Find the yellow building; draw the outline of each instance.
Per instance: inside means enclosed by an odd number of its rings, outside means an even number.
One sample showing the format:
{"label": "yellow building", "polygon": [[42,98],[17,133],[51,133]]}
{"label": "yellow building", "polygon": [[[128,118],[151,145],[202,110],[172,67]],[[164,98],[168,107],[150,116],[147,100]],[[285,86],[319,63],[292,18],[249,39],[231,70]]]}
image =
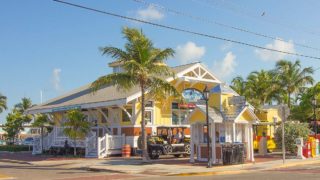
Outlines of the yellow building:
{"label": "yellow building", "polygon": [[[130,144],[132,148],[137,148],[137,141],[140,131],[141,114],[140,109],[140,91],[138,87],[134,87],[129,91],[124,92],[119,90],[114,86],[110,86],[104,87],[92,93],[90,89],[90,84],[89,84],[37,106],[33,107],[27,111],[29,114],[46,113],[50,120],[54,121],[56,125],[51,134],[44,138],[44,149],[54,146],[63,146],[66,138],[63,133],[63,129],[60,124],[66,120],[66,111],[73,109],[81,109],[83,113],[87,115],[88,120],[94,125],[91,132],[85,140],[79,141],[79,145],[86,148],[86,156],[101,157],[111,153],[119,153],[123,143]],[[187,128],[185,134],[188,135],[190,126],[186,119],[188,115],[195,107],[184,104],[179,104],[179,101],[169,97],[162,101],[156,101],[150,98],[146,104],[146,111],[144,115],[147,121],[146,130],[148,134],[155,134],[158,126],[181,127]],[[172,68],[176,75],[176,78],[169,77],[165,79],[177,88],[181,93],[186,89],[195,89],[202,91],[206,85],[211,88],[222,82],[217,78],[200,63],[197,62],[189,64],[173,67]],[[113,68],[113,72],[122,72],[121,64],[115,62],[108,65]],[[101,151],[99,141],[107,142],[110,147],[106,147]],[[35,151],[39,151],[39,147],[35,147]],[[72,147],[72,141],[68,141]],[[115,148],[119,151],[114,152]]]}
{"label": "yellow building", "polygon": [[[245,156],[247,160],[254,161],[253,144],[253,125],[258,123],[259,119],[254,113],[254,109],[246,102],[244,97],[240,96],[225,84],[219,84],[210,90],[209,106],[208,110],[209,120],[209,133],[212,140],[213,140],[210,146],[211,150],[210,149],[213,164],[222,162],[223,157],[222,152],[223,146],[229,144],[243,145],[245,150]],[[207,161],[208,154],[207,143],[206,133],[207,135],[206,114],[205,106],[198,103],[196,109],[192,112],[188,118],[191,125],[191,152],[190,161],[193,162],[196,160],[201,161]],[[194,155],[196,151],[196,157]]]}
{"label": "yellow building", "polygon": [[260,110],[256,112],[257,117],[259,118],[261,122],[255,126],[254,127],[255,136],[254,137],[254,150],[258,151],[259,147],[259,142],[261,138],[261,137],[266,136],[267,140],[267,147],[269,152],[272,152],[276,147],[276,145],[274,139],[274,134],[277,127],[281,122],[282,121],[281,116],[279,113],[279,107],[277,106],[264,106]]}
{"label": "yellow building", "polygon": [[[86,139],[78,141],[79,146],[85,148],[86,157],[104,157],[110,154],[121,153],[121,148],[123,144],[129,144],[133,149],[137,148],[137,140],[141,130],[140,126],[141,116],[140,91],[137,86],[128,91],[120,91],[114,86],[107,86],[100,89],[93,93],[90,89],[90,84],[65,94],[28,110],[28,114],[35,114],[39,113],[46,114],[51,121],[55,122],[55,126],[52,132],[43,139],[44,149],[48,149],[51,147],[64,147],[64,142],[69,139],[63,134],[63,127],[60,126],[66,119],[66,111],[73,109],[81,109],[82,112],[87,115],[87,119],[93,124],[91,131]],[[252,125],[257,119],[253,112],[253,108],[244,104],[243,98],[229,88],[225,85],[220,86],[221,81],[217,78],[205,67],[200,62],[173,67],[172,68],[176,75],[175,78],[171,77],[163,77],[174,86],[189,101],[182,104],[171,96],[161,101],[156,101],[147,97],[146,108],[144,116],[147,122],[146,127],[147,134],[153,135],[157,133],[157,128],[165,126],[168,127],[182,127],[186,136],[190,135],[190,124],[200,124],[204,122],[203,110],[201,110],[201,105],[197,103],[202,97],[202,91],[206,86],[212,91],[209,99],[210,109],[215,108],[222,118],[222,121],[217,124],[213,132],[218,132],[219,142],[244,142],[248,145],[246,149],[251,149],[252,141],[252,132],[250,135]],[[113,68],[113,72],[119,72],[123,71],[120,63],[114,62],[108,65]],[[41,153],[40,138],[35,140],[34,153]],[[249,157],[253,161],[253,154],[249,153]],[[73,147],[73,142],[69,140],[69,144]]]}

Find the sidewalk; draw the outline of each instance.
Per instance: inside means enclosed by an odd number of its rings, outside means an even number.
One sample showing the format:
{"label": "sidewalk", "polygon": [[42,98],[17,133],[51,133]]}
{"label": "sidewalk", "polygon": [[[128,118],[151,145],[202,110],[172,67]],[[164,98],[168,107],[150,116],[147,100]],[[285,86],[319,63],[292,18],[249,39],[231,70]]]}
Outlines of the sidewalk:
{"label": "sidewalk", "polygon": [[207,175],[237,174],[244,173],[250,173],[255,171],[275,169],[286,167],[308,164],[320,163],[320,157],[302,160],[298,159],[286,159],[285,165],[280,158],[272,156],[262,157],[256,156],[256,163],[249,163],[237,165],[229,165],[227,166],[217,165],[210,168],[206,168],[206,164],[205,162],[189,164],[189,158],[177,158],[167,157],[157,160],[151,160],[150,163],[143,163],[140,157],[123,158],[121,157],[114,157],[103,159],[72,159],[68,160],[64,159],[49,160],[31,161],[24,161],[31,165],[38,166],[57,167],[69,169],[84,169],[94,171],[107,171],[116,173],[133,174],[155,175],[162,176],[176,176]]}
{"label": "sidewalk", "polygon": [[143,163],[140,159],[136,158],[125,159],[123,158],[117,158],[107,159],[104,161],[98,161],[97,164],[86,167],[90,170],[101,171],[108,171],[120,173],[135,174],[159,175],[164,176],[179,176],[202,175],[215,175],[230,174],[249,173],[254,171],[274,169],[299,165],[319,163],[320,161],[320,157],[316,158],[303,160],[297,159],[287,159],[284,165],[282,160],[275,160],[265,161],[253,163],[249,163],[237,165],[231,165],[227,166],[217,165],[210,168],[206,168],[205,163],[198,163],[192,164],[188,162],[189,158],[179,159],[165,160],[161,160],[151,161],[151,163]]}

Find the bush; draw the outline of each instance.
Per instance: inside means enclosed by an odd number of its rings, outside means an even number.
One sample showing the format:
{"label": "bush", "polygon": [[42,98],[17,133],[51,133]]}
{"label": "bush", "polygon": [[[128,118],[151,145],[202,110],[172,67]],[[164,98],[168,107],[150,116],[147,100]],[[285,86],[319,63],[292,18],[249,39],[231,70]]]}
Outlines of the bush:
{"label": "bush", "polygon": [[[297,148],[297,147],[295,144],[295,139],[298,138],[303,138],[304,142],[306,142],[307,141],[310,130],[307,123],[287,122],[286,121],[284,129],[285,131],[285,144],[286,150],[292,153],[296,152]],[[276,130],[275,135],[275,140],[278,148],[282,148],[282,129],[280,125]]]}
{"label": "bush", "polygon": [[[0,146],[0,151],[5,151],[14,152],[25,151],[29,151],[29,146],[23,145],[3,145],[5,146]],[[32,151],[32,146],[30,146],[30,151]]]}

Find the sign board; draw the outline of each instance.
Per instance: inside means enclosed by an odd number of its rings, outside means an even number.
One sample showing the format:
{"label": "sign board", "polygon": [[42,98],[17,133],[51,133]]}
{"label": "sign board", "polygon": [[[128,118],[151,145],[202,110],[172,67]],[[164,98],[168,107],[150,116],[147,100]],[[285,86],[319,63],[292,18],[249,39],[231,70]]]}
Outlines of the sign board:
{"label": "sign board", "polygon": [[196,103],[200,100],[201,100],[205,99],[203,97],[203,93],[196,89],[192,88],[188,89],[183,90],[182,95],[184,99],[187,103]]}
{"label": "sign board", "polygon": [[295,140],[295,144],[298,146],[303,146],[303,138],[296,138]]}
{"label": "sign board", "polygon": [[73,106],[69,106],[54,108],[53,107],[52,112],[66,111],[76,109],[81,109],[81,106],[79,105],[75,105]]}
{"label": "sign board", "polygon": [[229,97],[228,100],[228,104],[231,105],[237,106],[241,106],[245,105],[246,101],[245,97],[243,96],[232,96],[234,97]]}

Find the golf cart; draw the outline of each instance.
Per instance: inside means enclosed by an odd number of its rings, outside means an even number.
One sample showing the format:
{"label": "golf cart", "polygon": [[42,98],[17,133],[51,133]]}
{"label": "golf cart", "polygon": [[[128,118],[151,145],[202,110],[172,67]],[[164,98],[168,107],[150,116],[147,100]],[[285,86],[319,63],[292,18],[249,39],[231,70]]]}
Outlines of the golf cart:
{"label": "golf cart", "polygon": [[149,137],[148,138],[148,152],[151,159],[158,159],[160,155],[172,155],[177,158],[181,156],[181,155],[186,156],[190,155],[191,151],[190,142],[190,137],[189,135],[185,135],[185,131],[188,127],[178,126],[171,127],[167,126],[162,126],[157,128],[157,135]]}

